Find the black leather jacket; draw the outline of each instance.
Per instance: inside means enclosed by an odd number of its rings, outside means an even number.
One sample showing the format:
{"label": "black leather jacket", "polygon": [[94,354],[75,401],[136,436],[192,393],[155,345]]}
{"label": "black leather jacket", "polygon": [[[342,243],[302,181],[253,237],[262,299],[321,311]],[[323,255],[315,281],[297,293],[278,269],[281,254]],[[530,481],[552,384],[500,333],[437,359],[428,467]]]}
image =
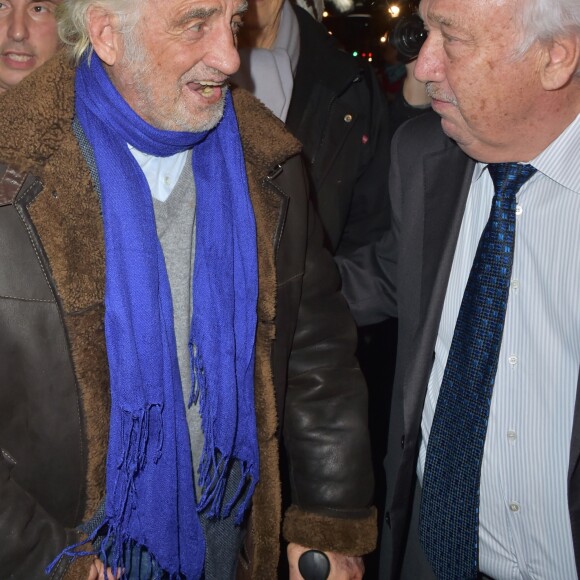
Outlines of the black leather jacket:
{"label": "black leather jacket", "polygon": [[[98,195],[77,139],[70,128],[74,114],[73,73],[59,56],[0,99],[0,163],[0,399],[0,578],[44,578],[43,569],[65,547],[81,537],[74,528],[90,517],[103,498],[109,405],[108,376],[103,330],[104,252]],[[252,514],[253,550],[248,567],[253,578],[272,578],[276,575],[281,519],[278,441],[282,434],[287,450],[293,502],[284,519],[285,538],[316,548],[361,554],[374,549],[375,517],[372,507],[372,474],[366,422],[366,390],[354,356],[355,330],[340,292],[338,274],[329,253],[323,249],[321,227],[308,208],[306,178],[297,143],[253,97],[238,90],[234,95],[257,226],[259,255],[259,293],[255,388],[262,479],[254,495]],[[84,578],[90,559],[81,558],[70,564],[62,560],[53,577]]]}
{"label": "black leather jacket", "polygon": [[301,8],[294,6],[300,29],[300,55],[295,76],[292,96],[285,126],[303,143],[303,151],[312,181],[313,196],[332,252],[339,255],[348,253],[378,238],[387,227],[389,219],[388,192],[388,173],[390,141],[388,104],[379,86],[374,72],[368,64],[340,50],[325,28]]}

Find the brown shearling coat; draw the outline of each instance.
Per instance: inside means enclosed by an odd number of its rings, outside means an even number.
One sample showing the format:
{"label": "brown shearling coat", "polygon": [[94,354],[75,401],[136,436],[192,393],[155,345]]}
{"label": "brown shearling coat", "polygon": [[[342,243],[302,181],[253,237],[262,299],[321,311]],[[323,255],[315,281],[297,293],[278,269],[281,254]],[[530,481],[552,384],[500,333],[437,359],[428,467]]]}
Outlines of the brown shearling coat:
{"label": "brown shearling coat", "polygon": [[[61,54],[0,98],[0,327],[0,525],[0,577],[36,578],[62,548],[80,539],[75,527],[92,515],[104,497],[109,407],[108,369],[103,330],[104,262],[103,232],[98,195],[72,127],[74,115],[73,71]],[[299,156],[299,144],[271,114],[247,92],[233,91],[244,152],[250,192],[257,223],[259,266],[259,295],[256,349],[255,396],[261,463],[260,481],[253,498],[249,577],[275,579],[283,518],[285,539],[316,548],[352,554],[371,552],[375,543],[375,513],[372,507],[372,474],[366,424],[366,391],[354,356],[355,330],[339,290],[339,278],[330,255],[323,249],[321,227],[309,211],[305,176]],[[292,504],[282,519],[279,443],[282,438],[286,447]],[[53,577],[84,578],[91,558],[79,558],[72,563],[62,560]]]}

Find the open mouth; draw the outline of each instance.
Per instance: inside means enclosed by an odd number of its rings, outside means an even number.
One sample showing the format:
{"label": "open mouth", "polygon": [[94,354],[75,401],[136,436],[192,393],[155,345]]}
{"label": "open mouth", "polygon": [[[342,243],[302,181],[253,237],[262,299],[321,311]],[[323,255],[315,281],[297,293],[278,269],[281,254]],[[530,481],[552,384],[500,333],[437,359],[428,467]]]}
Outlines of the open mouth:
{"label": "open mouth", "polygon": [[13,60],[19,62],[26,62],[32,59],[32,55],[22,54],[9,53],[5,56],[11,60]]}
{"label": "open mouth", "polygon": [[15,68],[27,68],[33,65],[35,59],[34,55],[27,53],[5,52],[1,56],[3,61],[7,66]]}
{"label": "open mouth", "polygon": [[221,97],[223,83],[204,82],[200,82],[198,92],[203,96],[207,98],[215,97],[218,93]]}
{"label": "open mouth", "polygon": [[215,103],[221,99],[223,94],[224,82],[200,81],[198,82],[194,82],[188,83],[188,87],[193,91],[200,95],[206,101],[210,104]]}
{"label": "open mouth", "polygon": [[[215,94],[216,90],[216,88],[212,86],[204,86],[198,91],[205,97],[211,97]],[[221,93],[221,89],[217,89],[220,90]]]}

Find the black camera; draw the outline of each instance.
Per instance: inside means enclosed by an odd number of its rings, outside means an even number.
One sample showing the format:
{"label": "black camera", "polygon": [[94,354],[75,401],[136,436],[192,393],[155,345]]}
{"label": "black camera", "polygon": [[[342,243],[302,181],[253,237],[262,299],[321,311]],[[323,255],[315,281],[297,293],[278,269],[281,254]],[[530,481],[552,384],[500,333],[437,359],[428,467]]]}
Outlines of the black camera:
{"label": "black camera", "polygon": [[427,37],[427,32],[424,27],[423,20],[415,13],[410,16],[401,18],[394,27],[389,36],[389,42],[397,51],[399,60],[405,64],[417,58],[421,48]]}

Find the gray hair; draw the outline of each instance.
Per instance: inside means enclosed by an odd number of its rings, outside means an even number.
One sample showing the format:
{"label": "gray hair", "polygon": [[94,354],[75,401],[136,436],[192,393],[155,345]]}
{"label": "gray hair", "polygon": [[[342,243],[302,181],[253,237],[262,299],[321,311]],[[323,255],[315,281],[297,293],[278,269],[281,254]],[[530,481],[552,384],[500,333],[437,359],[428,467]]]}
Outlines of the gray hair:
{"label": "gray hair", "polygon": [[77,64],[85,52],[89,58],[93,50],[89,36],[87,15],[90,8],[95,6],[113,14],[117,21],[118,31],[125,34],[131,32],[139,17],[139,4],[144,0],[65,0],[59,5],[57,14],[58,22],[58,30],[60,38],[70,49],[71,57]]}
{"label": "gray hair", "polygon": [[543,42],[548,42],[557,37],[571,34],[580,36],[580,0],[519,0],[519,8],[522,19],[524,37],[518,51],[520,55],[525,53],[536,41]]}

